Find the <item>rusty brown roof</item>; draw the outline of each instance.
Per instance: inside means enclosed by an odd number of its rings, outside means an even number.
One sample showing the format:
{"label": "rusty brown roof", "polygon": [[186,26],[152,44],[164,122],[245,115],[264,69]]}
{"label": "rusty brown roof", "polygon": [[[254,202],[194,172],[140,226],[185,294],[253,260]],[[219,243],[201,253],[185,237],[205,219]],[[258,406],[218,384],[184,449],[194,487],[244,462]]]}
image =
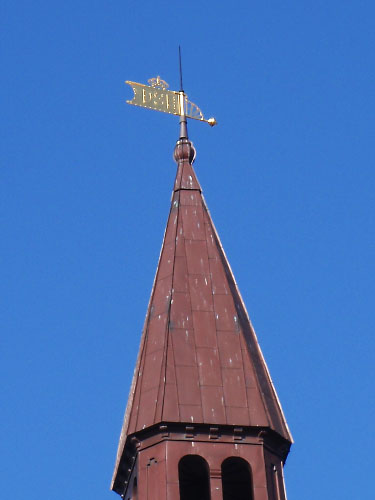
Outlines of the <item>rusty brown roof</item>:
{"label": "rusty brown roof", "polygon": [[168,221],[147,313],[118,451],[119,461],[128,435],[160,422],[174,422],[269,427],[291,443],[292,439],[255,334],[229,264],[209,213],[191,162],[192,158],[190,142],[176,146],[175,156],[178,166]]}

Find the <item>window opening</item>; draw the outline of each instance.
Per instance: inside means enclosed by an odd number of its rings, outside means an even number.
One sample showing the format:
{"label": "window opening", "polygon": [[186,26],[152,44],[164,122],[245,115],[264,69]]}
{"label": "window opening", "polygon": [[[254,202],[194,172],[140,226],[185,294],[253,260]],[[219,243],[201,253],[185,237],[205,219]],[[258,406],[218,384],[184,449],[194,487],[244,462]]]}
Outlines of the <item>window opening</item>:
{"label": "window opening", "polygon": [[230,457],[223,461],[221,468],[222,476],[222,480],[223,500],[253,500],[253,491],[251,471],[250,466],[246,460],[238,457]]}
{"label": "window opening", "polygon": [[197,455],[187,455],[180,459],[178,466],[179,478],[180,500],[210,500],[209,468],[205,459]]}

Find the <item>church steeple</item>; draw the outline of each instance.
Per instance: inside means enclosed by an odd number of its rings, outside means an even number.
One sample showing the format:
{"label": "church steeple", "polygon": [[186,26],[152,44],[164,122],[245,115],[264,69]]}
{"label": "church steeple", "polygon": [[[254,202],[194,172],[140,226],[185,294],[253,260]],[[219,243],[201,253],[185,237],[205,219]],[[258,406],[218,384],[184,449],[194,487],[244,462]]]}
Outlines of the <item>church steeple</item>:
{"label": "church steeple", "polygon": [[253,328],[227,259],[203,197],[201,188],[193,168],[195,150],[187,135],[186,118],[181,116],[181,132],[174,151],[177,169],[170,210],[158,265],[147,313],[119,445],[112,485],[112,489],[126,499],[151,500],[286,500],[282,470],[292,439]]}

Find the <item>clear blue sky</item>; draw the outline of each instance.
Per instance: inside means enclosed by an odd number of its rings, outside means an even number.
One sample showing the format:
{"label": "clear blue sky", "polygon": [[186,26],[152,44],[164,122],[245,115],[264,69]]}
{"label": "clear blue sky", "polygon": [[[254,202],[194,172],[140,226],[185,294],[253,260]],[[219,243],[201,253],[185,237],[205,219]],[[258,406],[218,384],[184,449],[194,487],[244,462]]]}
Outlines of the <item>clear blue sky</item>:
{"label": "clear blue sky", "polygon": [[197,149],[196,172],[254,324],[295,441],[285,469],[288,500],[349,500],[373,497],[374,401],[374,177],[374,89],[375,5],[373,1],[256,1],[222,2],[48,1],[3,0],[1,8],[1,164],[0,168],[1,338],[1,498],[12,500],[69,499],[107,500],[118,498],[109,489],[119,433],[167,215],[175,171],[172,153],[179,131],[175,117],[127,106],[132,91],[123,82],[127,79],[142,82],[159,74],[175,90],[178,86],[177,46],[182,44],[185,90],[207,115],[216,117],[220,125],[212,129],[202,123],[190,123],[189,134]]}

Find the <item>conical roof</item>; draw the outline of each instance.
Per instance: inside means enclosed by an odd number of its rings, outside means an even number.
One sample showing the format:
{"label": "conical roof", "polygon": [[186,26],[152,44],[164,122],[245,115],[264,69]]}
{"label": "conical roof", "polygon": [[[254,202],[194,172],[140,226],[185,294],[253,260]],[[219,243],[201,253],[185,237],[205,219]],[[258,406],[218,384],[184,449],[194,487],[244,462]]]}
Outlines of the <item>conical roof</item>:
{"label": "conical roof", "polygon": [[229,264],[213,223],[192,165],[194,152],[190,142],[184,138],[177,143],[175,156],[178,166],[169,215],[154,283],[148,308],[118,451],[118,462],[121,457],[127,436],[160,422],[172,422],[269,427],[291,443],[292,439],[255,334]]}

